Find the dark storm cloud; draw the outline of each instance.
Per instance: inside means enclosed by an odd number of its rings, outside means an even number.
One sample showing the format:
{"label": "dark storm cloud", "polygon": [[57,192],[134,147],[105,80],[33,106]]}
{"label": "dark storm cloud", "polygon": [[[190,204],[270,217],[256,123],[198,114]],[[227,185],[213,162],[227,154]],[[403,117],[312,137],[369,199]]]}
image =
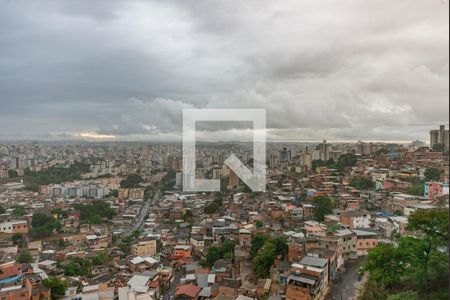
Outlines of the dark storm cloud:
{"label": "dark storm cloud", "polygon": [[[429,126],[409,126],[422,123],[432,126],[448,122],[448,1],[325,1],[223,1],[188,0],[180,1],[0,1],[0,139],[15,138],[48,138],[79,137],[80,133],[113,135],[120,139],[179,139],[183,107],[248,107],[267,108],[269,137],[279,140],[347,140],[362,139],[391,140],[426,139]],[[224,127],[220,135],[240,133]],[[211,131],[216,126],[208,126],[205,131]]]}

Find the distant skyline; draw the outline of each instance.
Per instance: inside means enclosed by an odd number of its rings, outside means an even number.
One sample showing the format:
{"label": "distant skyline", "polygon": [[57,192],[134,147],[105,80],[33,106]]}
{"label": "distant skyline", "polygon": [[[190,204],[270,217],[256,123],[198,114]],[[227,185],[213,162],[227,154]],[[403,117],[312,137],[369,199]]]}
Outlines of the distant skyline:
{"label": "distant skyline", "polygon": [[[267,108],[268,141],[368,141],[409,142],[416,139],[429,142],[429,131],[449,122],[449,4],[447,0],[347,1],[332,0],[326,2],[298,0],[276,1],[260,0],[238,1],[176,0],[160,1],[68,1],[44,0],[39,2],[25,1],[0,1],[0,140],[61,140],[180,141],[182,108]],[[238,127],[227,127],[217,131],[207,129],[199,134],[206,140],[246,139],[252,131]]]}

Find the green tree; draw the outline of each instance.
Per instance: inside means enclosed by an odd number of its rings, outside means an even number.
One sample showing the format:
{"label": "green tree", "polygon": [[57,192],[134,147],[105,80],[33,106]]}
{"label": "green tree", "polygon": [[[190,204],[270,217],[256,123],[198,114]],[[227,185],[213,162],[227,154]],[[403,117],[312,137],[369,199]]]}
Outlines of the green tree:
{"label": "green tree", "polygon": [[125,179],[120,182],[121,189],[122,188],[135,188],[140,186],[140,183],[144,182],[144,180],[140,175],[136,174],[131,174]]}
{"label": "green tree", "polygon": [[255,274],[258,278],[267,278],[269,274],[270,269],[272,265],[276,255],[275,249],[275,245],[272,243],[266,243],[263,248],[261,252],[253,259],[253,267]]}
{"label": "green tree", "polygon": [[48,279],[45,279],[42,284],[46,287],[51,289],[51,296],[53,300],[59,299],[65,295],[65,292],[67,288],[67,282],[61,280],[57,278],[52,278]]}
{"label": "green tree", "polygon": [[33,216],[31,224],[32,225],[31,236],[38,238],[52,235],[54,231],[55,230],[59,230],[61,227],[60,223],[54,219],[54,218],[43,213],[35,213]]}
{"label": "green tree", "polygon": [[14,170],[8,170],[8,177],[11,178],[17,178],[18,176],[18,172]]}
{"label": "green tree", "polygon": [[219,195],[220,196],[214,199],[214,203],[215,203],[220,207],[224,206],[223,205],[223,200],[221,196]]}
{"label": "green tree", "polygon": [[422,182],[418,182],[409,187],[405,190],[407,194],[414,195],[419,195],[423,196],[424,194],[424,185]]}
{"label": "green tree", "polygon": [[429,275],[429,265],[434,263],[434,259],[438,258],[444,254],[440,249],[447,246],[448,242],[448,215],[449,213],[447,209],[435,209],[428,211],[417,211],[410,216],[408,222],[408,229],[418,231],[423,235],[418,239],[412,237],[410,238],[405,238],[405,241],[410,242],[404,247],[414,247],[416,253],[415,257],[418,258],[418,262],[422,271],[420,274],[424,276],[427,282]]}
{"label": "green tree", "polygon": [[258,278],[266,278],[268,274],[276,256],[281,255],[281,259],[285,257],[288,251],[288,245],[285,237],[277,237],[269,238],[269,236],[262,234],[257,234],[253,237],[251,245],[250,254],[252,259],[253,267],[255,274]]}
{"label": "green tree", "polygon": [[430,181],[439,181],[441,176],[441,170],[434,168],[427,168],[425,171],[424,175],[427,180]]}
{"label": "green tree", "polygon": [[376,248],[369,250],[363,269],[369,272],[370,278],[367,291],[363,299],[410,299],[408,293],[413,287],[421,299],[448,299],[448,277],[449,273],[448,260],[448,219],[449,213],[447,209],[436,209],[431,210],[417,211],[409,217],[408,229],[411,234],[399,238],[396,244],[388,244],[380,243]]}
{"label": "green tree", "polygon": [[218,212],[219,211],[219,207],[215,202],[211,202],[213,203],[210,203],[204,207],[204,213],[209,214],[213,214]]}
{"label": "green tree", "polygon": [[374,188],[374,185],[370,177],[357,177],[351,181],[350,185],[360,190],[365,190]]}
{"label": "green tree", "polygon": [[77,204],[73,207],[80,211],[80,218],[82,223],[93,224],[100,224],[105,220],[103,219],[111,220],[116,214],[115,210],[111,208],[109,204],[101,200],[94,200],[92,204],[90,205]]}
{"label": "green tree", "polygon": [[192,210],[188,209],[188,211],[187,209],[183,215],[183,220],[186,222],[191,222],[194,218],[194,216]]}
{"label": "green tree", "polygon": [[17,246],[20,248],[24,247],[25,243],[25,239],[24,235],[16,233],[11,238],[12,242]]}
{"label": "green tree", "polygon": [[217,260],[221,259],[219,248],[213,246],[209,248],[207,252],[203,263],[205,267],[211,267]]}
{"label": "green tree", "polygon": [[333,213],[332,212],[332,204],[330,198],[326,196],[318,196],[314,198],[314,204],[315,208],[314,212],[314,216],[317,221],[323,221],[325,215]]}
{"label": "green tree", "polygon": [[68,212],[60,208],[56,208],[52,210],[51,209],[51,213],[54,215],[58,215],[56,216],[63,218],[67,218],[68,214]]}
{"label": "green tree", "polygon": [[110,191],[106,196],[105,194],[104,198],[112,198],[110,197],[117,198],[118,196],[118,190],[110,190]]}
{"label": "green tree", "polygon": [[46,170],[38,172],[32,172],[26,169],[24,179],[25,188],[33,191],[38,192],[40,185],[47,185],[53,183],[58,184],[63,182],[70,181],[78,180],[81,178],[81,174],[86,173],[90,171],[89,165],[81,162],[76,162],[69,167],[57,166],[51,167]]}
{"label": "green tree", "polygon": [[102,252],[92,257],[92,261],[93,265],[104,265],[108,264],[109,260],[109,256],[104,252]]}
{"label": "green tree", "polygon": [[33,261],[33,259],[31,253],[26,249],[22,249],[19,253],[19,254],[16,260],[19,263],[32,263]]}
{"label": "green tree", "polygon": [[278,237],[274,237],[276,238],[271,239],[271,243],[273,243],[275,247],[275,251],[276,255],[282,255],[283,259],[285,257],[288,252],[288,244],[286,238],[282,236]]}
{"label": "green tree", "polygon": [[447,149],[446,148],[445,144],[441,143],[436,143],[438,144],[434,144],[432,150],[433,148],[433,151],[439,152],[443,152]]}
{"label": "green tree", "polygon": [[401,277],[404,273],[404,268],[403,253],[391,244],[380,243],[378,246],[371,251],[369,251],[368,257],[364,266],[365,270],[369,271],[372,279],[381,284],[381,288],[391,288]]}
{"label": "green tree", "polygon": [[356,165],[357,159],[356,155],[350,154],[345,154],[340,156],[337,163],[336,162],[337,168],[341,173],[345,168],[350,167]]}
{"label": "green tree", "polygon": [[385,155],[389,153],[389,150],[384,148],[377,150],[376,153],[378,155]]}
{"label": "green tree", "polygon": [[92,267],[89,261],[85,260],[84,258],[78,257],[72,257],[65,261],[65,262],[63,266],[65,276],[84,276],[89,277],[91,274]]}
{"label": "green tree", "polygon": [[315,171],[317,167],[322,167],[326,166],[326,162],[322,160],[318,159],[319,160],[314,160],[312,161],[312,165],[311,169]]}
{"label": "green tree", "polygon": [[223,244],[219,247],[213,246],[209,248],[204,260],[203,259],[202,264],[206,267],[212,267],[216,261],[226,258],[232,258],[234,252],[235,246],[235,242],[234,242],[230,240],[225,240]]}
{"label": "green tree", "polygon": [[12,214],[15,216],[22,216],[26,214],[26,212],[25,208],[19,205],[15,205],[13,206],[13,210]]}
{"label": "green tree", "polygon": [[406,291],[408,292],[403,292],[395,294],[388,296],[387,300],[419,300],[421,299],[419,295],[416,291]]}
{"label": "green tree", "polygon": [[252,238],[250,251],[250,255],[252,258],[256,256],[259,250],[263,247],[265,243],[268,239],[268,236],[264,234],[258,233]]}

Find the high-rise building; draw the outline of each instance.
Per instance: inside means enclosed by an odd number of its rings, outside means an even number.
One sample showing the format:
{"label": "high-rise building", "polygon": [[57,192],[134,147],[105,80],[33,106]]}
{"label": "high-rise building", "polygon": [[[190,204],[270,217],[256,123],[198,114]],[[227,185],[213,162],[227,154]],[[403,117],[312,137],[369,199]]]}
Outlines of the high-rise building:
{"label": "high-rise building", "polygon": [[319,156],[321,160],[326,161],[329,159],[328,145],[326,140],[323,140],[322,144],[319,144],[316,149],[319,150]]}
{"label": "high-rise building", "polygon": [[437,144],[444,144],[446,149],[450,148],[449,147],[449,130],[445,128],[445,125],[440,125],[440,128],[437,130],[431,130],[430,133],[430,147],[432,148]]}
{"label": "high-rise building", "polygon": [[230,168],[229,173],[229,180],[228,187],[230,188],[234,188],[239,187],[239,178],[236,173],[232,170]]}
{"label": "high-rise building", "polygon": [[284,167],[288,167],[290,162],[291,162],[292,156],[291,151],[286,148],[282,148],[284,149],[279,152],[281,166]]}
{"label": "high-rise building", "polygon": [[21,161],[19,157],[11,157],[10,162],[10,169],[16,170],[17,169],[21,167]]}

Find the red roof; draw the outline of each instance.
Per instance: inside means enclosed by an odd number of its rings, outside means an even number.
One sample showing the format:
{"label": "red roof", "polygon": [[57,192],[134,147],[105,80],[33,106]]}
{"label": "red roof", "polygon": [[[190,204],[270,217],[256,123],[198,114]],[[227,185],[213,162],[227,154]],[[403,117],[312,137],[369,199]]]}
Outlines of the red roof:
{"label": "red roof", "polygon": [[18,263],[20,264],[16,264],[0,268],[0,280],[11,277],[26,273],[29,271],[30,267],[28,264],[22,264]]}
{"label": "red roof", "polygon": [[176,288],[176,296],[179,296],[184,295],[189,297],[194,298],[200,293],[201,289],[200,287],[190,284],[186,284],[188,285],[182,285]]}

